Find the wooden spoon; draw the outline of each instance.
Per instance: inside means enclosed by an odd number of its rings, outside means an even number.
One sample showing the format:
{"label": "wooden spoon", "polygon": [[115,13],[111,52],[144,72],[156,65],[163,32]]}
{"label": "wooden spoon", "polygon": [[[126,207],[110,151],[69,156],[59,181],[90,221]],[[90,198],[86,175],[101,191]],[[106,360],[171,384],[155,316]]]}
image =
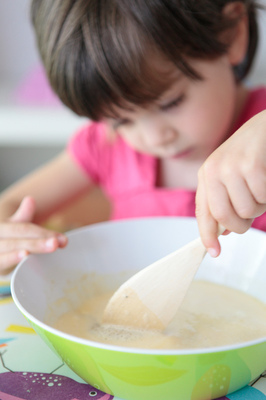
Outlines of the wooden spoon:
{"label": "wooden spoon", "polygon": [[[137,273],[120,286],[110,299],[104,311],[103,318],[103,323],[113,324],[145,329],[164,330],[172,320],[181,304],[196,273],[206,253],[200,237],[176,251],[155,262]],[[218,235],[222,234],[225,229],[220,225]]]}

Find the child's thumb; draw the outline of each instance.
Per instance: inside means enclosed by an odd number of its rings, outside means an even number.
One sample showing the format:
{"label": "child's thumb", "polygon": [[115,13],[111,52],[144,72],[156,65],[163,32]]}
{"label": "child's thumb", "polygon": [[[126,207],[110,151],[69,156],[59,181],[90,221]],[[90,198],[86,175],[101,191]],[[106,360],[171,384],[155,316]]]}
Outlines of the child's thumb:
{"label": "child's thumb", "polygon": [[28,196],[27,196],[25,197],[24,197],[15,213],[11,216],[9,220],[13,222],[31,222],[33,219],[35,212],[36,208],[35,201],[32,197]]}

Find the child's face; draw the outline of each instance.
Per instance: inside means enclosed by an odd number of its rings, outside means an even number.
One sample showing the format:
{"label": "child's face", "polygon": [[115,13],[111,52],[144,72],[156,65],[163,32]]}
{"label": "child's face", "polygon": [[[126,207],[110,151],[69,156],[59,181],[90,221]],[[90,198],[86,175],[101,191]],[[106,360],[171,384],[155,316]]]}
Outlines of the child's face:
{"label": "child's face", "polygon": [[194,160],[203,160],[221,144],[230,134],[238,112],[239,94],[240,90],[236,83],[230,62],[226,55],[215,60],[199,61],[192,61],[191,66],[204,78],[200,80],[193,80],[177,71],[175,81],[168,91],[163,94],[159,101],[147,108],[134,107],[134,111],[119,110],[119,119],[108,121],[124,139],[128,144],[138,151],[161,158],[172,158]]}

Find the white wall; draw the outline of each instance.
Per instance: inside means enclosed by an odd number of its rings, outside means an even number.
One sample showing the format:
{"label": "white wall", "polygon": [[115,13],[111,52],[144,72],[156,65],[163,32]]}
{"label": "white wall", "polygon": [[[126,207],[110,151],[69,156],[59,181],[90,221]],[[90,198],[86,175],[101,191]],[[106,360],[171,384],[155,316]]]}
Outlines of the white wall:
{"label": "white wall", "polygon": [[[8,186],[21,177],[48,160],[52,158],[61,151],[67,137],[60,143],[50,144],[48,140],[45,146],[42,142],[36,145],[35,141],[39,136],[37,123],[29,126],[30,129],[25,136],[31,139],[32,143],[22,143],[22,139],[27,128],[28,124],[23,122],[26,119],[22,118],[24,108],[18,109],[12,105],[12,93],[19,83],[21,83],[34,66],[38,64],[39,60],[34,38],[33,31],[29,22],[29,0],[0,0],[0,191]],[[26,114],[30,114],[30,110],[25,110]]]}
{"label": "white wall", "polygon": [[1,81],[5,80],[12,81],[16,84],[22,79],[33,66],[37,63],[39,58],[36,50],[34,36],[29,20],[29,0],[0,0],[0,79]]}

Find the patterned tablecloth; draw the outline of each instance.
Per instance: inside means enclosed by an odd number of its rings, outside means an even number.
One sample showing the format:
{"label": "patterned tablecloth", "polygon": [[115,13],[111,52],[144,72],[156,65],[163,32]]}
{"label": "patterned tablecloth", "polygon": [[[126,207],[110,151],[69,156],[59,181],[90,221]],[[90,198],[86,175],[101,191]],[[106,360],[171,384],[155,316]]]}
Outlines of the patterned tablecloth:
{"label": "patterned tablecloth", "polygon": [[[8,282],[0,281],[0,400],[87,400],[91,399],[112,400],[120,400],[119,399],[103,392],[97,388],[85,383],[83,380],[76,375],[53,353],[28,324],[13,302],[10,294],[10,290]],[[243,400],[266,400],[266,372],[249,386],[232,394],[220,399]]]}

